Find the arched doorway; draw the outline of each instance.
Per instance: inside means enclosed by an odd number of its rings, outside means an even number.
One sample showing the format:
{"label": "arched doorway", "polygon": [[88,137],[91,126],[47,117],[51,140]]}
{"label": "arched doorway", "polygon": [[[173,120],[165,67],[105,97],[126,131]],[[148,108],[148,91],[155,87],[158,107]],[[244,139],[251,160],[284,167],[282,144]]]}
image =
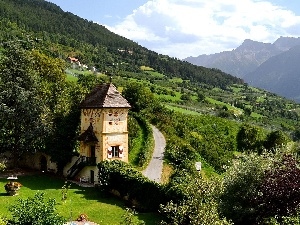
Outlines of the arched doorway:
{"label": "arched doorway", "polygon": [[40,167],[41,171],[45,171],[46,173],[47,169],[47,160],[45,156],[41,156],[40,161]]}

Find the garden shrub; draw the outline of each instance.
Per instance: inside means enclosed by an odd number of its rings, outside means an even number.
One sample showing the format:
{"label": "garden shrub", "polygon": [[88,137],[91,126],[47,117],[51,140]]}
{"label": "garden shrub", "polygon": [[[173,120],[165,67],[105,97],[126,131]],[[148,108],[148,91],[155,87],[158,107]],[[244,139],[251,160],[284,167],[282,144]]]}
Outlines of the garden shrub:
{"label": "garden shrub", "polygon": [[15,204],[9,206],[9,210],[12,214],[12,218],[9,222],[9,224],[14,225],[42,225],[40,224],[47,225],[63,225],[66,221],[62,216],[58,215],[55,211],[55,207],[56,203],[55,199],[45,199],[44,194],[45,193],[39,192],[34,195],[34,197],[30,197],[26,199],[18,199]]}
{"label": "garden shrub", "polygon": [[137,210],[142,211],[156,211],[161,203],[165,201],[166,197],[164,196],[163,187],[159,184],[150,180],[142,175],[141,173],[133,168],[128,164],[119,160],[114,160],[112,161],[103,161],[98,164],[99,174],[99,183],[100,187],[109,192],[113,192],[117,193],[124,199],[132,206],[135,206]]}
{"label": "garden shrub", "polygon": [[265,158],[258,156],[255,152],[248,155],[244,154],[240,156],[226,172],[225,174],[223,183],[224,187],[224,191],[221,196],[221,200],[220,205],[221,212],[226,218],[230,218],[235,224],[252,224],[255,220],[257,210],[252,200],[257,196],[259,186],[262,182],[263,177],[265,168],[270,166],[269,158]]}

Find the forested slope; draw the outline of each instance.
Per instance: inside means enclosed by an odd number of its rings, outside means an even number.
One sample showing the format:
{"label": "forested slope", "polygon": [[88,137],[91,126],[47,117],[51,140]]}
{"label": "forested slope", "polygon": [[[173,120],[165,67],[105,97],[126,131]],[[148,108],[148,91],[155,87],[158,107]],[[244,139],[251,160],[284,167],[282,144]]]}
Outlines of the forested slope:
{"label": "forested slope", "polygon": [[24,34],[24,32],[30,33],[30,38],[37,39],[43,42],[44,50],[51,49],[50,53],[57,57],[66,57],[70,55],[78,58],[84,63],[90,65],[94,65],[101,71],[112,71],[118,64],[119,69],[129,71],[135,72],[139,71],[140,66],[146,65],[169,77],[179,77],[183,79],[188,79],[196,83],[201,83],[216,87],[224,88],[234,83],[243,83],[242,80],[225,73],[219,70],[206,68],[193,65],[168,56],[158,54],[143,47],[132,41],[111,32],[103,26],[81,18],[68,12],[65,12],[54,4],[41,0],[0,0],[0,13],[1,27],[0,36],[2,40],[7,40],[8,37],[13,37],[15,33]]}

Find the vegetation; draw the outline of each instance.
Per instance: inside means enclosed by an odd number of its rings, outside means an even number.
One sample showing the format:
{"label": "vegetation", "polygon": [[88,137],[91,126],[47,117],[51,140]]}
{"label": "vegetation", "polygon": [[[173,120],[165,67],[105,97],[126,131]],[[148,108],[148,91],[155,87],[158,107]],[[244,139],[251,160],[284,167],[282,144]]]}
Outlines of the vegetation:
{"label": "vegetation", "polygon": [[43,193],[36,193],[34,196],[24,200],[19,199],[17,204],[11,205],[9,209],[12,214],[12,219],[9,224],[27,224],[38,225],[42,224],[49,225],[57,224],[58,225],[62,225],[65,223],[65,219],[57,214],[56,215],[55,208],[56,203],[54,199],[50,199],[46,200]]}
{"label": "vegetation", "polygon": [[[54,205],[64,218],[70,217],[70,210],[78,216],[83,213],[101,224],[140,223],[143,217],[149,215],[154,223],[161,219],[161,224],[280,224],[299,223],[299,176],[298,161],[300,133],[299,118],[300,108],[298,104],[268,92],[251,87],[236,78],[217,70],[194,66],[188,63],[150,51],[129,40],[111,33],[103,27],[63,11],[53,4],[40,0],[2,0],[0,6],[0,139],[1,153],[9,151],[16,161],[23,153],[41,151],[50,155],[53,162],[57,162],[59,173],[72,156],[78,154],[78,143],[76,139],[79,132],[79,105],[84,97],[96,84],[108,82],[112,76],[113,82],[132,106],[129,121],[130,165],[119,161],[103,162],[98,165],[101,189],[88,190],[60,184],[48,178],[54,183],[27,181],[25,177],[19,180],[23,184],[17,209],[22,206],[22,213],[12,212],[11,221],[32,219],[37,214],[24,213],[33,200],[38,207],[42,202],[49,211],[41,211],[45,218],[57,219]],[[139,172],[149,160],[152,144],[150,123],[158,127],[164,134],[167,140],[165,155],[169,176],[166,183],[160,184],[150,181]],[[107,197],[106,193],[112,193],[140,212],[138,216],[132,211],[125,211],[120,199]],[[56,206],[53,201],[44,201],[43,195],[33,196],[33,190],[47,190],[45,196],[61,200]],[[68,56],[77,58],[86,68],[70,62]],[[141,214],[142,211],[159,211],[161,218],[155,214]],[[0,207],[0,212],[5,215],[9,213],[2,203]],[[201,162],[202,171],[196,171],[195,162]],[[5,202],[8,196],[1,196],[0,201]],[[1,168],[5,169],[5,162],[1,162]],[[31,18],[39,15],[39,20]],[[124,222],[119,218],[124,214]],[[95,214],[94,208],[100,209]]]}
{"label": "vegetation", "polygon": [[[0,213],[2,217],[9,220],[12,219],[12,214],[9,208],[19,204],[19,198],[23,201],[34,198],[36,193],[44,193],[44,202],[46,202],[50,199],[55,200],[55,212],[68,221],[72,220],[76,220],[79,215],[83,213],[88,215],[89,220],[97,223],[106,225],[113,224],[120,224],[124,220],[123,215],[125,215],[127,211],[126,207],[123,201],[105,194],[94,188],[86,187],[82,187],[72,184],[68,191],[68,197],[66,201],[62,200],[62,187],[65,183],[63,179],[51,176],[47,174],[35,174],[33,175],[18,176],[18,180],[23,186],[19,191],[19,195],[15,196],[8,196],[5,192],[4,186],[8,181],[4,178],[0,178],[0,185],[2,187],[2,193],[0,197]],[[154,213],[138,213],[133,216],[134,221],[143,221],[147,224],[153,225],[159,221],[159,216]]]}

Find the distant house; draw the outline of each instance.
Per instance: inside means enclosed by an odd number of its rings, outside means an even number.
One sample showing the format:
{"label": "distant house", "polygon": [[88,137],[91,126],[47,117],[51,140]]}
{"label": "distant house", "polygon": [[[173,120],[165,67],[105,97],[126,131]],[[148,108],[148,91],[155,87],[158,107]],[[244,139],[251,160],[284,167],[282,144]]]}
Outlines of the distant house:
{"label": "distant house", "polygon": [[80,156],[68,166],[65,169],[65,175],[70,179],[79,179],[84,178],[93,183],[98,180],[97,171],[97,164],[102,161],[107,160],[112,160],[117,159],[128,163],[128,138],[127,121],[128,111],[131,107],[125,98],[123,98],[112,83],[109,83],[96,86],[80,105],[81,111],[81,133],[79,137],[80,145]]}
{"label": "distant house", "polygon": [[82,66],[80,61],[79,60],[79,59],[73,57],[69,57],[67,58],[68,62],[69,62],[74,66],[72,67],[76,66],[77,67],[81,67]]}
{"label": "distant house", "polygon": [[67,58],[70,63],[78,63],[79,61],[79,59],[73,57],[69,57]]}

